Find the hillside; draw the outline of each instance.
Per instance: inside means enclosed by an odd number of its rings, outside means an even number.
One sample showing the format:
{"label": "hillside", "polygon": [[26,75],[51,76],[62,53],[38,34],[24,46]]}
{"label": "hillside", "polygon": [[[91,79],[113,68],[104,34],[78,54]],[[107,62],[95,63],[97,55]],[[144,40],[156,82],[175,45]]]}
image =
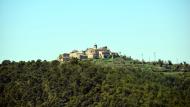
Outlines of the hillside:
{"label": "hillside", "polygon": [[105,59],[88,60],[80,61],[74,58],[67,62],[60,62],[55,60],[50,62],[41,60],[24,62],[25,61],[16,62],[12,62],[8,60],[3,61],[0,65],[0,90],[1,94],[0,99],[0,103],[1,107],[59,107],[64,106],[75,107],[84,107],[88,106],[95,107],[143,107],[190,107],[190,72],[189,65],[185,63],[177,65],[170,63],[163,63],[162,61],[154,62],[143,62],[124,57],[120,58],[110,59],[103,60]]}

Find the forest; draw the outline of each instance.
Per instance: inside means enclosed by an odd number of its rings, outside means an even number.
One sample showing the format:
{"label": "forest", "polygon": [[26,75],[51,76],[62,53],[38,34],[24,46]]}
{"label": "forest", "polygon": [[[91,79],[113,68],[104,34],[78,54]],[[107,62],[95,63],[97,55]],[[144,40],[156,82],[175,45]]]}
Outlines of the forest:
{"label": "forest", "polygon": [[4,60],[0,65],[0,103],[1,107],[74,107],[147,107],[190,107],[190,65],[185,62],[178,64],[174,64],[170,61],[163,61],[161,60],[150,62],[135,60],[129,57],[123,56],[118,58],[87,60],[81,61],[74,58],[66,62],[60,62],[56,60],[50,61],[43,60],[21,61],[17,62],[8,60]]}

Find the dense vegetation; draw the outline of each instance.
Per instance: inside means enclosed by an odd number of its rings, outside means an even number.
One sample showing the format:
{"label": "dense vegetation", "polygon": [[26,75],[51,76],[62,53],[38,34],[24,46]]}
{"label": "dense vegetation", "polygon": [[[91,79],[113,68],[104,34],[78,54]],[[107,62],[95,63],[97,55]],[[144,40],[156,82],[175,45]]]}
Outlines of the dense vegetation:
{"label": "dense vegetation", "polygon": [[87,106],[108,107],[174,107],[190,107],[190,67],[188,64],[184,63],[176,65],[171,62],[164,62],[160,60],[157,62],[151,62],[137,61],[125,57],[113,59],[105,60],[94,60],[78,61],[77,59],[73,59],[70,61],[61,63],[55,60],[50,62],[41,60],[24,62],[25,61],[16,62],[12,62],[8,60],[3,61],[0,65],[0,103],[1,107],[15,107],[13,106],[21,107],[49,107],[72,106],[83,107]]}

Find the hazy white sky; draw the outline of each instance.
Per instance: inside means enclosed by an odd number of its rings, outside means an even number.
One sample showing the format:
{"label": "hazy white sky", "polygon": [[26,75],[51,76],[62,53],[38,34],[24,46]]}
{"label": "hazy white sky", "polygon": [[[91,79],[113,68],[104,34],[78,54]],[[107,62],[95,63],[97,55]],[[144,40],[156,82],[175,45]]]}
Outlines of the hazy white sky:
{"label": "hazy white sky", "polygon": [[59,54],[64,52],[68,52],[74,49],[84,50],[88,47],[91,47],[95,42],[100,46],[107,45],[110,49],[132,57],[141,59],[142,52],[145,60],[154,59],[153,52],[156,52],[156,57],[166,60],[171,60],[174,62],[186,61],[190,63],[190,0],[0,0],[0,61],[7,59],[19,61],[20,60],[44,59],[49,60],[56,59]]}

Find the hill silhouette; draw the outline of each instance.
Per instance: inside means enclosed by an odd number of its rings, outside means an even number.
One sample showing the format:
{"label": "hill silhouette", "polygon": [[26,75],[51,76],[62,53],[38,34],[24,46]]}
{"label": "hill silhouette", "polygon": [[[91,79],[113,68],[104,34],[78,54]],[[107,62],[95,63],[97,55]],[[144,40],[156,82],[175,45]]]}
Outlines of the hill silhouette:
{"label": "hill silhouette", "polygon": [[172,62],[163,62],[160,60],[157,62],[147,62],[135,60],[124,56],[113,59],[100,59],[79,61],[78,59],[74,58],[69,61],[65,62],[60,62],[56,60],[50,62],[41,60],[24,62],[26,61],[12,62],[8,60],[3,61],[0,65],[0,90],[1,94],[0,99],[0,103],[1,107],[12,107],[16,106],[33,107],[56,107],[69,106],[83,107],[87,106],[106,107],[158,107],[162,106],[165,107],[190,107],[190,72],[189,65],[185,63],[183,64],[172,64]]}

